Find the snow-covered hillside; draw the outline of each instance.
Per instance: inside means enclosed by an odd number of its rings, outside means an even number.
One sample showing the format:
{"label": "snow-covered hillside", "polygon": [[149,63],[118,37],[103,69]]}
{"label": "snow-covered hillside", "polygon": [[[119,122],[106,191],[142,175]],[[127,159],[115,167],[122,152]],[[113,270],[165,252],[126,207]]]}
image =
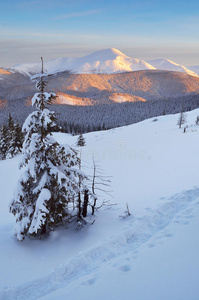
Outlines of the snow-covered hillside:
{"label": "snow-covered hillside", "polygon": [[187,67],[188,69],[194,72],[198,75],[199,75],[199,65],[195,66],[191,66]]}
{"label": "snow-covered hillside", "polygon": [[156,60],[151,60],[147,62],[155,68],[160,70],[164,70],[173,71],[182,72],[188,74],[192,76],[198,76],[195,72],[189,69],[182,65],[176,63],[170,60],[166,59],[154,59]]}
{"label": "snow-covered hillside", "polygon": [[[89,172],[93,154],[106,175],[113,175],[111,187],[113,193],[112,206],[104,206],[96,213],[94,224],[85,226],[81,231],[75,231],[73,227],[67,229],[59,227],[44,240],[30,240],[26,239],[23,243],[17,242],[13,236],[14,216],[7,211],[19,173],[18,168],[19,157],[9,160],[0,162],[0,187],[1,191],[0,206],[0,299],[4,300],[21,299],[41,299],[100,300],[104,298],[111,300],[131,299],[142,300],[188,300],[198,300],[199,290],[198,282],[199,272],[199,262],[198,258],[199,244],[199,210],[198,149],[199,127],[195,125],[196,118],[199,114],[199,109],[187,113],[187,123],[188,127],[186,134],[176,126],[178,115],[163,116],[148,120],[129,126],[102,132],[97,132],[85,134],[86,144],[82,153],[83,162],[86,172]],[[55,133],[55,138],[62,144],[68,143],[74,146],[78,138],[61,133]],[[128,203],[131,215],[125,218],[126,203]],[[89,221],[94,221],[91,215]]]}
{"label": "snow-covered hillside", "polygon": [[[53,59],[49,61],[45,61],[45,72],[48,74],[52,74],[64,71],[69,70],[76,73],[113,73],[129,71],[145,70],[150,69],[156,69],[144,61],[138,59],[134,59],[127,56],[118,50],[113,48],[108,49],[98,51],[86,56],[78,58],[69,58],[69,57]],[[14,66],[13,68],[18,71],[30,75],[32,75],[40,72],[41,68],[41,64],[40,63],[36,64],[22,64]]]}

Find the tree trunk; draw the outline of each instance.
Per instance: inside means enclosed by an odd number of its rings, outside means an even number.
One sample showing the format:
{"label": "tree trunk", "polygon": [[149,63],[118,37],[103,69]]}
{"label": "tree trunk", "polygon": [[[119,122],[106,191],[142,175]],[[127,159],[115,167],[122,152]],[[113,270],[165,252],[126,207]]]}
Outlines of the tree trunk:
{"label": "tree trunk", "polygon": [[45,235],[47,231],[46,224],[43,224],[41,228],[40,234],[43,235]]}
{"label": "tree trunk", "polygon": [[89,199],[88,193],[88,190],[85,190],[84,193],[84,197],[83,212],[82,213],[83,217],[86,217],[87,215],[88,199]]}
{"label": "tree trunk", "polygon": [[81,195],[79,191],[78,193],[78,218],[80,221],[81,217]]}

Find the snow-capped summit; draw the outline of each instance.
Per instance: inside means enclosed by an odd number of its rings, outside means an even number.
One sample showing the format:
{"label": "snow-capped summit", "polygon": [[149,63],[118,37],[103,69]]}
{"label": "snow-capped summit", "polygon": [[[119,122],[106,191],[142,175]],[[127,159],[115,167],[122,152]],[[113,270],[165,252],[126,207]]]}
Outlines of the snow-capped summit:
{"label": "snow-capped summit", "polygon": [[120,51],[114,48],[108,48],[106,49],[100,50],[90,54],[83,57],[82,58],[90,60],[90,61],[93,60],[93,61],[100,60],[104,61],[105,60],[113,60],[117,58],[119,56],[127,58],[130,58],[124,54]]}
{"label": "snow-capped summit", "polygon": [[[148,62],[134,58],[129,57],[120,51],[114,48],[109,48],[107,49],[103,49],[82,57],[76,58],[67,57],[61,58],[52,59],[48,61],[45,61],[44,66],[46,75],[65,71],[69,70],[73,73],[86,74],[100,73],[109,74],[127,72],[145,70],[153,70],[158,69],[172,71],[183,72],[193,76],[199,76],[194,72],[185,67],[170,60],[164,59],[159,59],[148,61]],[[40,72],[41,68],[41,63],[20,64],[15,66],[9,69],[22,73],[26,74],[30,76],[34,75],[38,76]]]}
{"label": "snow-capped summit", "polygon": [[127,56],[120,51],[114,48],[109,48],[107,49],[101,50],[93,53],[89,55],[82,57],[78,59],[79,65],[81,65],[82,71],[79,73],[85,73],[83,72],[90,73],[94,72],[101,73],[117,73],[129,71],[134,71],[151,69],[155,69],[155,68],[144,61],[139,59],[131,58]]}
{"label": "snow-capped summit", "polygon": [[[93,73],[116,73],[132,71],[144,70],[151,69],[156,69],[146,62],[142,60],[131,58],[127,56],[118,50],[113,48],[109,48],[107,49],[101,50],[79,58],[71,58],[67,57],[63,58],[58,58],[47,61],[46,60],[44,65],[45,69],[45,73],[51,74],[68,70],[72,72],[79,73],[84,73],[88,74]],[[37,74],[41,67],[40,63],[37,64],[34,63],[30,64],[23,64],[17,65],[11,68],[22,73],[29,75]]]}
{"label": "snow-capped summit", "polygon": [[156,68],[156,69],[172,71],[183,72],[188,74],[192,76],[199,76],[196,73],[182,65],[176,63],[170,60],[166,59],[154,59],[156,60],[151,60],[147,62]]}

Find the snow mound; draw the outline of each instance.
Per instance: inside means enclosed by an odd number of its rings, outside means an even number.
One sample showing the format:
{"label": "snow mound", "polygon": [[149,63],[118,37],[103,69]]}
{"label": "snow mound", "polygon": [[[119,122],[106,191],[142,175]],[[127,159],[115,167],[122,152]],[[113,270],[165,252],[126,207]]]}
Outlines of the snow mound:
{"label": "snow mound", "polygon": [[175,71],[179,72],[183,72],[192,76],[198,76],[195,72],[189,69],[182,65],[176,63],[170,60],[166,59],[154,59],[156,60],[151,60],[147,62],[152,65],[155,68],[161,70]]}

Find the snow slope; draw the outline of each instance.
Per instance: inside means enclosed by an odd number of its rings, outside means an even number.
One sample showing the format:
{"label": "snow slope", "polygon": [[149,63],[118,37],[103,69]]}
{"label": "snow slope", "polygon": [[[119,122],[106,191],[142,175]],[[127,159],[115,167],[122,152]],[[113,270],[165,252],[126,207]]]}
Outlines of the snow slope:
{"label": "snow slope", "polygon": [[188,69],[194,72],[198,75],[199,75],[199,65],[195,66],[191,66],[187,67]]}
{"label": "snow slope", "polygon": [[[137,59],[131,58],[127,56],[118,50],[113,48],[109,48],[102,50],[98,51],[86,56],[78,58],[69,58],[69,57],[53,59],[49,61],[45,61],[45,73],[49,74],[53,74],[59,72],[69,70],[76,73],[113,73],[130,71],[134,71],[152,69],[156,69],[144,61]],[[41,69],[41,63],[33,64],[20,64],[13,67],[12,69],[26,74],[31,75],[39,73]]]}
{"label": "snow slope", "polygon": [[147,62],[155,68],[161,70],[175,71],[180,72],[186,73],[192,76],[198,76],[195,72],[189,69],[182,65],[176,63],[170,60],[166,59],[154,59],[156,60],[151,60]]}
{"label": "snow slope", "polygon": [[[199,235],[198,231],[199,221],[198,147],[199,127],[195,126],[195,121],[199,113],[198,109],[187,114],[187,122],[188,128],[185,134],[176,126],[178,115],[163,116],[141,122],[130,126],[114,129],[108,131],[85,134],[86,145],[83,149],[82,155],[85,171],[89,172],[93,154],[105,173],[113,176],[111,186],[114,198],[110,201],[116,205],[103,207],[96,213],[94,225],[86,225],[82,231],[75,231],[73,227],[68,229],[60,228],[51,233],[49,237],[43,240],[26,240],[22,243],[17,242],[13,236],[14,217],[8,213],[8,207],[18,175],[18,158],[0,162],[0,185],[1,191],[0,208],[0,236],[1,240],[0,249],[0,299],[6,300],[19,299],[39,299],[48,300],[52,299],[89,300],[106,298],[112,300],[130,299],[143,300],[188,300],[198,300],[199,288],[198,284],[199,268],[198,252],[199,248]],[[74,146],[77,138],[66,134],[56,133],[55,138],[62,144],[68,143]],[[124,219],[127,201],[132,215]],[[92,216],[88,216],[88,221],[93,221]]]}

